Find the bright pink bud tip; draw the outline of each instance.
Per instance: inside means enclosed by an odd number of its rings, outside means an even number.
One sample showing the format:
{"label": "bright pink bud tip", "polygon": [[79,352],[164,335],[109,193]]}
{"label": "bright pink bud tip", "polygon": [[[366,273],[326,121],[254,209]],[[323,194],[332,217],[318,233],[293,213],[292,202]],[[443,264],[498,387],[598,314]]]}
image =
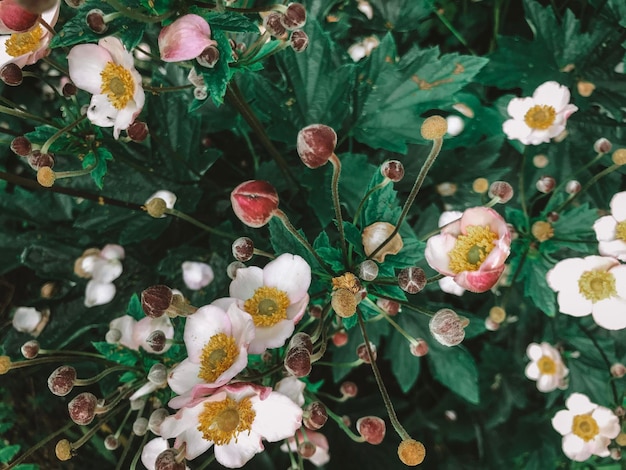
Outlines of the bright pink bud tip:
{"label": "bright pink bud tip", "polygon": [[0,33],[4,34],[18,32],[25,32],[32,28],[36,23],[39,16],[38,14],[31,13],[18,4],[15,0],[2,0],[0,3]]}
{"label": "bright pink bud tip", "polygon": [[386,428],[385,422],[381,418],[373,416],[367,416],[359,419],[356,424],[357,429],[359,433],[369,444],[376,445],[380,444],[383,440],[385,436]]}
{"label": "bright pink bud tip", "polygon": [[275,188],[269,183],[265,181],[251,180],[241,184],[234,189],[231,194],[231,203],[236,216],[245,224],[253,228],[258,228],[267,224],[277,209],[279,202],[279,198]]}
{"label": "bright pink bud tip", "polygon": [[337,142],[337,136],[334,130],[328,126],[320,124],[314,124],[304,128],[299,131],[297,139],[297,151],[304,164],[308,167],[314,169],[326,164],[334,152]]}

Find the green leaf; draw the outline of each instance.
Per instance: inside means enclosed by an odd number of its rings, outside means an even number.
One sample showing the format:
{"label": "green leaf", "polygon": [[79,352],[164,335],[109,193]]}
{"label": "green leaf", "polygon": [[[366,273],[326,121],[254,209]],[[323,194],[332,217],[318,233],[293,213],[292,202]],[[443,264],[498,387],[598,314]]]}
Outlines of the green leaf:
{"label": "green leaf", "polygon": [[0,462],[7,464],[16,456],[20,449],[21,445],[10,445],[0,449]]}
{"label": "green leaf", "polygon": [[[396,330],[392,328],[392,332],[387,339],[385,350],[385,358],[389,360],[391,364],[391,369],[399,384],[403,392],[406,393],[413,387],[419,376],[421,368],[421,359],[411,354],[409,342]],[[419,323],[413,315],[403,313],[393,318],[410,335],[416,338],[427,335],[427,331],[420,327]]]}
{"label": "green leaf", "polygon": [[[371,0],[371,5],[377,10],[384,21],[385,28],[395,31],[411,31],[419,28],[424,19],[431,15],[433,12],[426,1],[402,0]],[[373,16],[378,19],[378,13]]]}
{"label": "green leaf", "polygon": [[331,269],[336,272],[341,272],[345,269],[342,252],[339,248],[332,247],[328,236],[326,232],[321,232],[314,242],[313,247],[317,253],[326,263],[330,265]]}
{"label": "green leaf", "polygon": [[127,308],[126,313],[132,317],[136,320],[140,320],[146,317],[142,307],[141,302],[137,294],[133,294],[130,299]]}
{"label": "green leaf", "polygon": [[99,147],[94,151],[90,151],[84,158],[82,164],[83,168],[94,166],[91,171],[91,175],[96,185],[101,189],[103,188],[103,179],[107,172],[107,161],[113,161],[113,155],[109,150],[103,147]]}
{"label": "green leaf", "polygon": [[220,30],[213,31],[212,38],[217,41],[217,48],[220,54],[219,59],[213,68],[209,69],[198,64],[195,65],[196,70],[203,78],[209,95],[216,106],[223,104],[228,84],[234,72],[229,65],[233,60],[233,52],[228,38],[224,32]]}
{"label": "green leaf", "polygon": [[[204,10],[205,14],[201,14],[207,21],[210,25],[213,31],[217,30],[221,30],[237,32],[249,32],[258,33],[259,31],[258,25],[240,13],[228,11],[220,13]],[[191,8],[191,12],[197,8]]]}
{"label": "green leaf", "polygon": [[457,346],[445,349],[440,345],[435,342],[431,342],[431,346],[432,352],[426,356],[432,369],[434,378],[455,393],[469,402],[475,404],[479,403],[478,371],[474,359],[468,351],[461,346]]}
{"label": "green leaf", "polygon": [[[319,264],[315,258],[299,241],[292,233],[287,230],[282,222],[275,217],[270,220],[268,225],[270,234],[270,240],[275,253],[278,254],[289,253],[299,255],[306,260],[313,270],[318,270],[320,268]],[[301,230],[298,230],[301,236],[306,239],[305,233]]]}
{"label": "green leaf", "polygon": [[344,221],[343,225],[344,227],[344,234],[348,243],[353,246],[354,250],[357,254],[365,257],[362,244],[362,235],[360,231],[356,226],[351,223]]}
{"label": "green leaf", "polygon": [[518,281],[524,281],[524,295],[530,298],[537,308],[548,316],[552,317],[556,315],[557,309],[555,298],[555,293],[548,285],[546,279],[546,273],[554,266],[547,258],[535,250],[531,250],[524,261],[524,263],[518,276]]}
{"label": "green leaf", "polygon": [[139,361],[139,355],[137,352],[115,344],[110,344],[106,342],[92,342],[92,344],[97,351],[108,359],[122,365],[133,366]]}

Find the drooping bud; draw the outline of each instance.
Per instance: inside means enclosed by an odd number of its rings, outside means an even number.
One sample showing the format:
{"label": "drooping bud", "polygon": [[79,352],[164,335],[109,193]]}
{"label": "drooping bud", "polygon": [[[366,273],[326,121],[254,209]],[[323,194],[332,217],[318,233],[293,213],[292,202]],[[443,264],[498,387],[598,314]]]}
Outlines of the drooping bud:
{"label": "drooping bud", "polygon": [[488,179],[480,177],[482,178],[477,178],[473,181],[472,186],[473,191],[477,193],[482,194],[489,190],[489,184]]}
{"label": "drooping bud", "polygon": [[18,156],[27,157],[31,153],[32,149],[32,145],[29,139],[24,136],[18,136],[13,139],[10,145],[11,150]]}
{"label": "drooping bud", "polygon": [[347,344],[349,337],[348,339],[348,334],[343,330],[337,332],[333,335],[331,339],[333,343],[336,347],[341,347],[346,345],[344,344]]}
{"label": "drooping bud", "polygon": [[357,274],[359,278],[365,281],[372,281],[376,279],[378,275],[379,271],[379,267],[378,267],[377,263],[372,260],[364,260],[357,268]]}
{"label": "drooping bud", "polygon": [[204,49],[200,55],[195,58],[201,66],[208,68],[213,68],[217,63],[220,58],[220,53],[218,49],[215,45],[210,45]]}
{"label": "drooping bud", "polygon": [[271,35],[278,38],[282,37],[286,33],[286,29],[283,25],[281,19],[283,15],[277,12],[273,12],[264,17],[263,22],[264,27],[269,33]]}
{"label": "drooping bud", "polygon": [[494,181],[490,186],[488,192],[488,196],[491,198],[499,197],[499,203],[503,204],[511,200],[514,194],[513,188],[508,182],[502,181]]}
{"label": "drooping bud", "polygon": [[[393,232],[395,228],[392,224],[385,222],[375,222],[364,229],[362,236],[362,242],[366,256],[370,256]],[[403,242],[401,236],[397,232],[392,239],[381,249],[377,252],[373,259],[380,263],[384,262],[385,256],[396,254],[403,248]]]}
{"label": "drooping bud", "polygon": [[465,327],[469,324],[469,320],[456,314],[453,310],[445,308],[438,311],[431,319],[429,323],[429,327],[432,335],[438,342],[446,346],[454,346],[460,344],[463,340],[465,336]]}
{"label": "drooping bud", "polygon": [[39,168],[37,174],[37,180],[40,185],[44,187],[51,187],[54,185],[56,178],[55,172],[51,168],[47,166],[42,166],[44,167]]}
{"label": "drooping bud", "polygon": [[168,286],[162,285],[157,285],[146,288],[141,294],[141,302],[142,308],[147,317],[158,318],[165,314],[172,302],[173,296],[173,292]]}
{"label": "drooping bud", "polygon": [[435,115],[427,118],[422,124],[420,131],[422,136],[426,140],[432,140],[442,138],[446,134],[447,130],[447,123],[446,119],[439,115]]}
{"label": "drooping bud", "polygon": [[308,376],[310,373],[312,368],[311,363],[311,353],[304,347],[293,347],[288,350],[284,362],[285,368],[289,373],[298,378]]}
{"label": "drooping bud", "polygon": [[297,449],[298,454],[299,454],[304,458],[308,459],[314,455],[317,449],[315,445],[312,442],[308,441],[304,441],[300,443],[299,442]]}
{"label": "drooping bud", "polygon": [[164,350],[167,342],[167,338],[165,334],[162,330],[156,330],[150,333],[146,339],[146,342],[155,353],[158,353]]}
{"label": "drooping bud", "polygon": [[314,401],[305,407],[303,415],[303,423],[308,429],[315,430],[322,428],[328,419],[328,415],[325,407],[322,403],[318,401]]}
{"label": "drooping bud", "polygon": [[401,309],[401,305],[397,302],[389,299],[379,298],[376,303],[378,307],[384,310],[388,315],[393,316],[397,315]]}
{"label": "drooping bud", "polygon": [[66,365],[62,365],[52,372],[48,379],[48,387],[53,394],[59,396],[65,396],[70,393],[73,388],[77,376],[76,371],[73,367]]}
{"label": "drooping bud", "polygon": [[612,155],[612,160],[614,164],[618,165],[622,165],[626,164],[626,149],[624,148],[620,148],[615,151]]}
{"label": "drooping bud", "polygon": [[356,353],[359,358],[365,363],[369,364],[373,361],[376,361],[377,357],[377,348],[371,341],[369,344],[371,352],[373,356],[370,361],[370,356],[367,347],[365,343],[361,343],[361,344],[357,346]]}
{"label": "drooping bud", "polygon": [[300,53],[306,50],[309,44],[309,37],[305,32],[301,30],[297,30],[292,33],[290,37],[290,44],[292,48],[296,53]]}
{"label": "drooping bud", "polygon": [[226,272],[228,277],[232,280],[234,280],[236,276],[237,271],[242,268],[245,268],[246,266],[245,264],[239,261],[234,261],[227,266]]}
{"label": "drooping bud", "polygon": [[72,83],[68,82],[63,85],[62,89],[62,93],[64,97],[68,98],[76,95],[78,90],[76,86]]}
{"label": "drooping bud", "polygon": [[102,34],[107,31],[108,25],[106,24],[103,11],[99,9],[92,9],[87,13],[86,18],[86,22],[88,26],[91,30],[97,34]]}
{"label": "drooping bud", "polygon": [[536,183],[536,187],[539,192],[546,194],[551,192],[555,188],[556,184],[555,179],[549,176],[542,176]]}
{"label": "drooping bud", "polygon": [[358,395],[358,387],[355,383],[350,381],[346,381],[341,384],[340,388],[340,392],[344,398],[352,398]]}
{"label": "drooping bud", "polygon": [[146,123],[142,121],[135,120],[126,130],[128,136],[132,141],[137,142],[142,142],[148,137],[149,133],[149,129]]}
{"label": "drooping bud", "polygon": [[13,86],[20,86],[23,80],[23,75],[22,71],[20,67],[14,63],[10,62],[11,63],[6,64],[0,68],[0,78],[6,85]]}
{"label": "drooping bud", "polygon": [[24,343],[21,347],[21,352],[24,358],[28,359],[32,359],[36,357],[39,353],[40,349],[40,343],[36,340],[31,340]]}
{"label": "drooping bud", "polygon": [[61,461],[66,461],[71,459],[73,455],[73,452],[71,444],[67,439],[63,439],[58,441],[55,447],[55,454],[57,458]]}
{"label": "drooping bud", "polygon": [[571,195],[578,193],[582,188],[582,186],[580,182],[576,180],[571,180],[566,183],[565,192]]}
{"label": "drooping bud", "polygon": [[398,284],[402,290],[411,294],[415,294],[423,290],[427,283],[427,278],[423,269],[418,267],[409,267],[401,270],[398,275]]}
{"label": "drooping bud", "polygon": [[386,431],[386,426],[384,420],[375,416],[366,416],[358,419],[356,423],[356,428],[359,433],[369,444],[376,445],[380,444],[384,439]]}
{"label": "drooping bud", "polygon": [[303,332],[299,332],[294,334],[290,340],[289,345],[290,348],[305,348],[309,353],[313,353],[313,345],[312,340],[309,334]]}
{"label": "drooping bud", "polygon": [[423,339],[421,338],[417,338],[416,343],[410,345],[410,353],[415,356],[418,357],[422,357],[426,355],[428,353],[429,349],[428,343]]}
{"label": "drooping bud", "polygon": [[149,215],[154,218],[164,218],[167,207],[166,201],[163,199],[158,197],[154,197],[147,201],[145,205],[146,210]]}
{"label": "drooping bud", "polygon": [[253,228],[258,228],[267,224],[278,207],[279,202],[279,198],[275,188],[269,183],[265,181],[255,180],[251,180],[240,184],[231,193],[230,199],[235,215],[245,224]]}
{"label": "drooping bud", "polygon": [[407,466],[416,466],[420,464],[424,461],[426,453],[425,446],[421,442],[410,439],[404,439],[400,444],[398,448],[398,455],[400,460]]}
{"label": "drooping bud", "polygon": [[33,170],[38,171],[43,167],[47,167],[52,168],[55,162],[54,158],[54,154],[49,152],[45,153],[41,153],[40,150],[35,150],[26,157],[29,165]]}
{"label": "drooping bud", "polygon": [[113,451],[111,450],[116,450],[119,446],[119,441],[118,439],[115,435],[111,434],[105,437],[104,442],[104,447],[108,450]]}
{"label": "drooping bud", "polygon": [[294,30],[300,28],[304,26],[306,22],[306,9],[302,4],[298,3],[292,3],[288,5],[286,10],[281,17],[281,22],[284,27],[288,30]]}
{"label": "drooping bud", "polygon": [[337,142],[337,134],[331,127],[321,124],[312,124],[300,130],[297,137],[297,151],[303,163],[309,168],[314,169],[325,165],[334,153]]}
{"label": "drooping bud", "polygon": [[331,299],[331,306],[337,315],[343,318],[348,318],[356,314],[357,300],[354,293],[347,289],[341,288],[333,291]]}
{"label": "drooping bud", "polygon": [[160,429],[161,425],[165,419],[165,418],[169,416],[169,412],[164,408],[158,408],[152,412],[149,418],[148,423],[148,427],[152,433],[158,436],[161,436]]}
{"label": "drooping bud", "polygon": [[554,230],[552,226],[549,222],[543,221],[536,221],[531,228],[531,232],[534,237],[540,242],[544,242],[544,241],[548,240],[554,236]]}
{"label": "drooping bud", "polygon": [[167,374],[168,376],[167,368],[164,364],[160,363],[155,363],[150,369],[148,373],[147,378],[150,382],[156,385],[165,385],[167,382]]}
{"label": "drooping bud", "polygon": [[186,466],[184,461],[182,462],[176,462],[177,453],[172,449],[166,449],[157,456],[154,466],[155,470],[185,470]]}
{"label": "drooping bud", "polygon": [[244,262],[249,261],[253,257],[254,251],[254,244],[253,240],[247,237],[241,237],[233,242],[232,247],[232,251],[233,257],[239,261]]}
{"label": "drooping bud", "polygon": [[383,163],[380,168],[381,174],[393,182],[398,182],[402,180],[404,176],[405,172],[404,166],[400,161],[396,160],[388,160]]}
{"label": "drooping bud", "polygon": [[68,409],[70,417],[77,425],[87,425],[91,423],[95,417],[95,413],[98,402],[97,397],[91,393],[87,392],[83,392],[72,399],[68,404]]}
{"label": "drooping bud", "polygon": [[133,433],[138,436],[144,436],[146,433],[148,429],[148,421],[145,417],[141,417],[136,420],[133,423],[132,430],[133,428]]}
{"label": "drooping bud", "polygon": [[603,137],[597,140],[596,140],[593,146],[593,148],[595,152],[604,154],[610,152],[612,145],[611,141]]}

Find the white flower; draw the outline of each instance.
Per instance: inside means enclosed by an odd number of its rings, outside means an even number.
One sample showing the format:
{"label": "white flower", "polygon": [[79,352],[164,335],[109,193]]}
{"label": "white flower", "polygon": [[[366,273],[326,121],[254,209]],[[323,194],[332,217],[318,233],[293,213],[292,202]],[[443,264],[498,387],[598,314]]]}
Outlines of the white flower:
{"label": "white flower", "polygon": [[173,339],[174,335],[174,328],[169,318],[165,315],[157,318],[145,317],[138,321],[129,315],[125,315],[111,321],[109,325],[109,329],[119,331],[121,336],[117,343],[132,350],[137,350],[141,347],[149,353],[158,354],[164,354],[169,348],[171,344],[166,344],[162,351],[155,351],[146,341],[150,334],[156,331],[162,331],[167,339]]}
{"label": "white flower", "polygon": [[591,313],[595,322],[601,327],[611,330],[617,330],[626,328],[626,281],[626,265],[622,265],[614,258],[595,256],[589,256],[585,258],[570,258],[559,262],[547,273],[546,278],[549,286],[558,293],[557,299],[562,313],[578,317],[585,316]]}
{"label": "white flower", "polygon": [[121,261],[125,255],[123,246],[112,244],[107,244],[101,250],[95,249],[88,249],[83,254],[75,263],[75,272],[82,277],[91,278],[86,287],[84,303],[87,308],[105,304],[111,302],[115,295],[116,291],[116,287],[112,282],[122,274],[123,268]]}
{"label": "white flower", "polygon": [[304,405],[305,401],[303,393],[306,386],[304,382],[293,376],[289,376],[276,383],[275,387],[275,391],[281,393],[286,396],[290,398],[295,404],[301,407]]}
{"label": "white flower", "polygon": [[73,47],[68,56],[69,76],[78,88],[93,94],[87,113],[89,120],[94,124],[101,127],[113,127],[115,140],[119,137],[120,131],[127,129],[141,111],[145,101],[144,91],[141,85],[141,76],[136,70],[133,63],[133,56],[126,50],[119,39],[111,36],[101,39],[97,44],[81,44]]}
{"label": "white flower", "polygon": [[33,307],[18,307],[15,311],[12,321],[13,328],[19,332],[30,334],[34,336],[38,336],[47,322],[48,317]]}
{"label": "white flower", "polygon": [[579,393],[573,393],[566,401],[567,410],[560,410],[552,419],[552,426],[563,436],[562,443],[563,451],[568,458],[581,462],[586,460],[592,455],[606,457],[610,454],[608,447],[610,440],[616,437],[620,432],[620,426],[618,418],[608,408],[592,403],[587,396]]}
{"label": "white flower", "polygon": [[266,387],[262,387],[247,383],[237,383],[219,388],[210,396],[197,399],[180,409],[175,415],[165,418],[160,428],[162,438],[176,438],[174,447],[179,448],[184,444],[184,456],[191,461],[213,446],[216,460],[227,468],[239,468],[246,464],[254,455],[264,450],[262,438],[273,443],[292,436],[301,425],[302,409],[293,403],[291,399]]}
{"label": "white flower", "polygon": [[595,222],[593,226],[599,243],[599,251],[601,255],[614,257],[622,261],[626,261],[626,191],[615,193],[610,202],[611,215],[602,217]]}
{"label": "white flower", "polygon": [[536,382],[537,389],[541,392],[545,393],[553,391],[558,388],[565,389],[567,385],[564,378],[568,375],[569,371],[563,362],[559,351],[548,343],[542,342],[541,344],[533,343],[529,344],[526,351],[527,355],[531,361],[527,366],[525,370],[526,377]]}
{"label": "white flower", "polygon": [[570,95],[568,88],[553,81],[549,81],[542,84],[535,90],[532,97],[514,98],[508,104],[507,111],[511,118],[503,123],[503,130],[509,139],[516,139],[527,145],[537,145],[548,142],[565,130],[567,118],[579,109],[574,105],[569,103]]}
{"label": "white flower", "polygon": [[188,288],[192,290],[199,290],[211,283],[214,278],[214,273],[212,267],[205,263],[190,261],[186,261],[182,263],[183,281]]}
{"label": "white flower", "polygon": [[[151,195],[144,204],[147,206],[152,200],[157,199],[162,199],[165,203],[167,209],[173,209],[175,204],[177,200],[177,196],[173,192],[166,190],[159,190]],[[164,214],[159,217],[164,218],[167,216]]]}
{"label": "white flower", "polygon": [[380,42],[376,36],[365,37],[362,41],[356,43],[349,47],[348,53],[354,62],[358,62],[363,58],[369,56],[372,52],[380,43]]}
{"label": "white flower", "polygon": [[85,291],[84,305],[89,308],[106,304],[112,301],[116,293],[116,288],[114,284],[110,282],[100,282],[92,279],[87,283]]}

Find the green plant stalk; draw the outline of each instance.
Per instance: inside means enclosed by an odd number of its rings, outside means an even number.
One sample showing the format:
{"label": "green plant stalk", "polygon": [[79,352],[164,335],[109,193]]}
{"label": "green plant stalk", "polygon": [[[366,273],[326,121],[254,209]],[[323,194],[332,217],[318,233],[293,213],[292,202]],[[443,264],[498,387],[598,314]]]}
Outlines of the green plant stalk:
{"label": "green plant stalk", "polygon": [[140,13],[133,9],[128,7],[122,3],[117,0],[103,0],[110,5],[121,14],[132,19],[146,23],[158,23],[165,19],[166,19],[175,14],[175,11],[173,10],[161,15],[157,16],[151,16]]}
{"label": "green plant stalk", "polygon": [[393,320],[389,314],[382,309],[367,296],[364,300],[368,305],[371,308],[375,310],[389,323],[412,345],[414,346],[418,345],[417,340],[402,328],[398,323]]}
{"label": "green plant stalk", "polygon": [[51,441],[56,437],[65,432],[73,426],[75,422],[71,421],[64,426],[53,433],[47,436],[39,442],[30,448],[24,453],[6,467],[3,467],[4,470],[12,470],[23,462],[27,459],[35,452],[42,447]]}
{"label": "green plant stalk", "polygon": [[190,223],[195,226],[215,235],[225,238],[230,239],[235,239],[238,237],[236,235],[221,231],[213,228],[182,212],[175,209],[166,208],[164,213],[180,219]]}
{"label": "green plant stalk", "polygon": [[586,191],[594,184],[599,180],[605,176],[611,173],[619,168],[624,165],[615,164],[606,168],[602,171],[591,178],[581,189],[578,193],[573,194],[556,209],[557,214],[558,213],[565,209],[569,204]]}
{"label": "green plant stalk", "polygon": [[344,265],[347,269],[349,268],[348,261],[348,255],[342,216],[339,195],[339,180],[341,172],[341,163],[335,153],[333,153],[330,158],[331,163],[333,167],[333,172],[331,184],[331,188],[333,203],[339,236],[341,245],[342,253],[344,260]]}
{"label": "green plant stalk", "polygon": [[50,147],[57,139],[70,130],[78,125],[88,117],[84,115],[73,122],[69,124],[65,127],[59,130],[48,139],[42,146],[40,150],[41,154],[47,154]]}

